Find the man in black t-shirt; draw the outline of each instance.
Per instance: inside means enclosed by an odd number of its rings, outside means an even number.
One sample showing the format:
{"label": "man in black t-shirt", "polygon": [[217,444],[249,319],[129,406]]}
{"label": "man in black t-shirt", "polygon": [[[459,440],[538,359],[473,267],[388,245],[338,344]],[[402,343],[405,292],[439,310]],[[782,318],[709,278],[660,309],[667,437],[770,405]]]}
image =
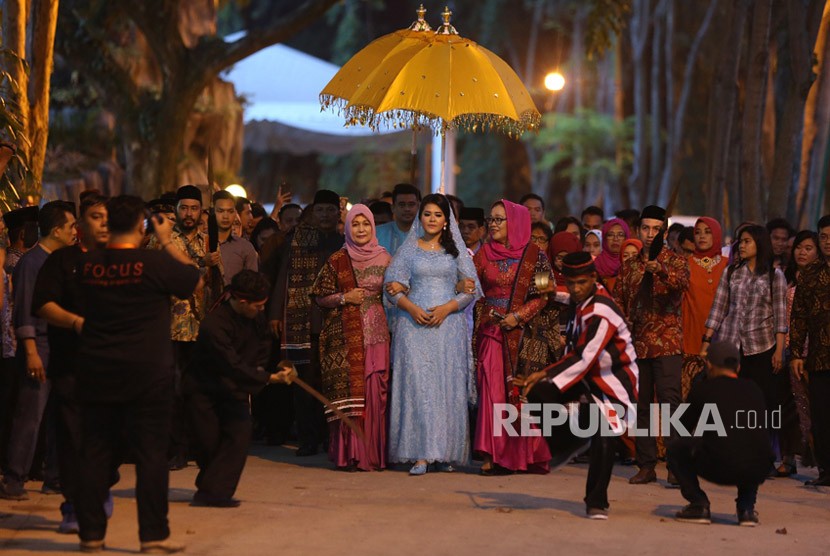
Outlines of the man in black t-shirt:
{"label": "man in black t-shirt", "polygon": [[[737,378],[740,367],[740,354],[737,347],[727,342],[714,342],[709,348],[707,356],[707,379],[693,386],[687,399],[690,405],[681,418],[684,427],[694,435],[696,426],[702,421],[713,427],[698,437],[678,437],[669,442],[667,454],[668,466],[678,480],[682,495],[690,503],[675,515],[679,521],[707,524],[711,522],[708,497],[700,487],[698,476],[717,484],[737,486],[738,495],[736,501],[739,525],[753,527],[758,524],[758,516],[754,509],[759,485],[764,482],[774,461],[766,425],[768,421],[763,393],[753,381]],[[707,411],[716,408],[722,430],[716,431],[718,423],[714,413],[703,415]]]}
{"label": "man in black t-shirt", "polygon": [[124,195],[111,199],[107,205],[110,240],[106,248],[84,253],[78,266],[80,289],[85,310],[78,356],[77,391],[82,404],[82,427],[81,478],[77,501],[82,551],[102,550],[107,523],[103,503],[106,498],[114,449],[123,430],[134,454],[136,466],[139,531],[142,552],[174,553],[183,550],[184,546],[169,539],[167,490],[169,475],[166,453],[171,419],[174,374],[172,347],[169,340],[170,320],[170,295],[187,299],[201,282],[198,268],[171,243],[172,224],[164,218],[153,218],[155,231],[162,247],[160,251],[139,249],[146,229],[144,202],[138,197]]}
{"label": "man in black t-shirt", "polygon": [[[83,253],[98,248],[103,248],[109,237],[107,226],[106,198],[96,193],[83,196],[80,206],[78,225],[78,235],[81,243],[52,252],[47,258],[37,275],[32,303],[32,312],[48,322],[47,333],[50,355],[46,373],[52,385],[50,402],[53,406],[56,431],[56,442],[61,490],[65,500],[61,505],[62,522],[59,527],[60,533],[78,533],[78,526],[74,505],[77,494],[81,437],[80,407],[75,390],[75,378],[78,343],[78,333],[83,325],[83,312],[76,269]],[[106,511],[109,516],[112,510],[112,499],[109,495],[106,505]],[[117,481],[117,471],[112,478],[112,485]]]}

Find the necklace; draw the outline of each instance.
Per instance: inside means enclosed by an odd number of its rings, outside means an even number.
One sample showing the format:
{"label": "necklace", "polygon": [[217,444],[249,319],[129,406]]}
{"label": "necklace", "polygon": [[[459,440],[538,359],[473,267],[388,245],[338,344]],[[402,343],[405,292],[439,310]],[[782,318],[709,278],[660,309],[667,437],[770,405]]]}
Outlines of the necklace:
{"label": "necklace", "polygon": [[436,251],[441,249],[442,247],[439,242],[428,242],[422,238],[419,240],[421,244],[423,249],[431,251]]}

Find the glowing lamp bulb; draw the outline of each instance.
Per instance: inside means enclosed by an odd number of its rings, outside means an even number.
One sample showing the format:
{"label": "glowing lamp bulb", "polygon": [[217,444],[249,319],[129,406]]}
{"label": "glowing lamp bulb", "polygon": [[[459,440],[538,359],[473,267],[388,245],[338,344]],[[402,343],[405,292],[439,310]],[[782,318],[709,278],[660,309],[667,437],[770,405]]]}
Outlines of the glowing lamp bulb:
{"label": "glowing lamp bulb", "polygon": [[561,73],[557,72],[551,72],[546,75],[544,82],[546,88],[551,91],[559,91],[563,89],[565,85],[565,78]]}

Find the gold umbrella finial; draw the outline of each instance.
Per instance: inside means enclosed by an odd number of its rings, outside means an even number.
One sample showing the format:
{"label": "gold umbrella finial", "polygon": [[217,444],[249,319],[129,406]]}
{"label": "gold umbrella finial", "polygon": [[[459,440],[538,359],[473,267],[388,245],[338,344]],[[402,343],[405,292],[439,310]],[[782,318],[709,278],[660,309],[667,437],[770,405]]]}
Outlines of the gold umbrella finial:
{"label": "gold umbrella finial", "polygon": [[451,25],[450,20],[452,13],[446,5],[445,8],[441,15],[443,19],[443,23],[436,32],[436,34],[443,35],[458,35],[457,30]]}
{"label": "gold umbrella finial", "polygon": [[411,24],[408,30],[413,31],[419,31],[424,32],[432,30],[431,26],[425,21],[426,10],[422,3],[416,11],[418,18],[416,21]]}

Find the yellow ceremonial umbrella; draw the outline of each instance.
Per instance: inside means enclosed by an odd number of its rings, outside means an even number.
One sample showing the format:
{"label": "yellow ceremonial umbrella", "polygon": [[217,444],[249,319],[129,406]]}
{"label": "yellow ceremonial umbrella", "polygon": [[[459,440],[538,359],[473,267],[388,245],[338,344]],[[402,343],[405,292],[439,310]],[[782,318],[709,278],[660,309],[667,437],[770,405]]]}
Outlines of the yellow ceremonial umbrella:
{"label": "yellow ceremonial umbrella", "polygon": [[[407,29],[400,30],[376,39],[353,56],[338,72],[320,93],[321,109],[330,108],[340,110],[347,106],[351,99],[358,93],[372,88],[374,70],[387,59],[408,58],[428,42],[433,35],[432,29],[425,20],[426,10],[422,3],[416,13],[418,17]],[[417,149],[416,141],[417,129],[413,129],[411,153],[412,158],[411,169],[411,180],[414,184]],[[349,118],[346,125],[355,124],[356,120]]]}
{"label": "yellow ceremonial umbrella", "polygon": [[376,39],[353,56],[336,74],[320,93],[320,101],[324,108],[344,106],[351,100],[354,95],[364,89],[370,82],[369,77],[373,72],[386,58],[391,56],[410,55],[416,50],[426,45],[433,34],[431,28],[424,18],[427,10],[421,5],[417,12],[418,18],[409,28],[396,31]]}
{"label": "yellow ceremonial umbrella", "polygon": [[[516,138],[525,131],[538,129],[541,117],[530,95],[515,72],[495,54],[471,40],[461,37],[450,23],[451,12],[445,7],[442,26],[426,40],[414,40],[389,53],[366,76],[362,70],[359,85],[349,97],[349,102],[340,108],[345,115],[348,123],[358,123],[375,128],[385,125],[389,126],[429,127],[442,136],[442,181],[440,189],[443,193],[444,133],[452,129],[499,131]],[[338,81],[341,73],[346,73],[348,63],[335,76],[330,84]],[[324,108],[332,104],[321,98]]]}

